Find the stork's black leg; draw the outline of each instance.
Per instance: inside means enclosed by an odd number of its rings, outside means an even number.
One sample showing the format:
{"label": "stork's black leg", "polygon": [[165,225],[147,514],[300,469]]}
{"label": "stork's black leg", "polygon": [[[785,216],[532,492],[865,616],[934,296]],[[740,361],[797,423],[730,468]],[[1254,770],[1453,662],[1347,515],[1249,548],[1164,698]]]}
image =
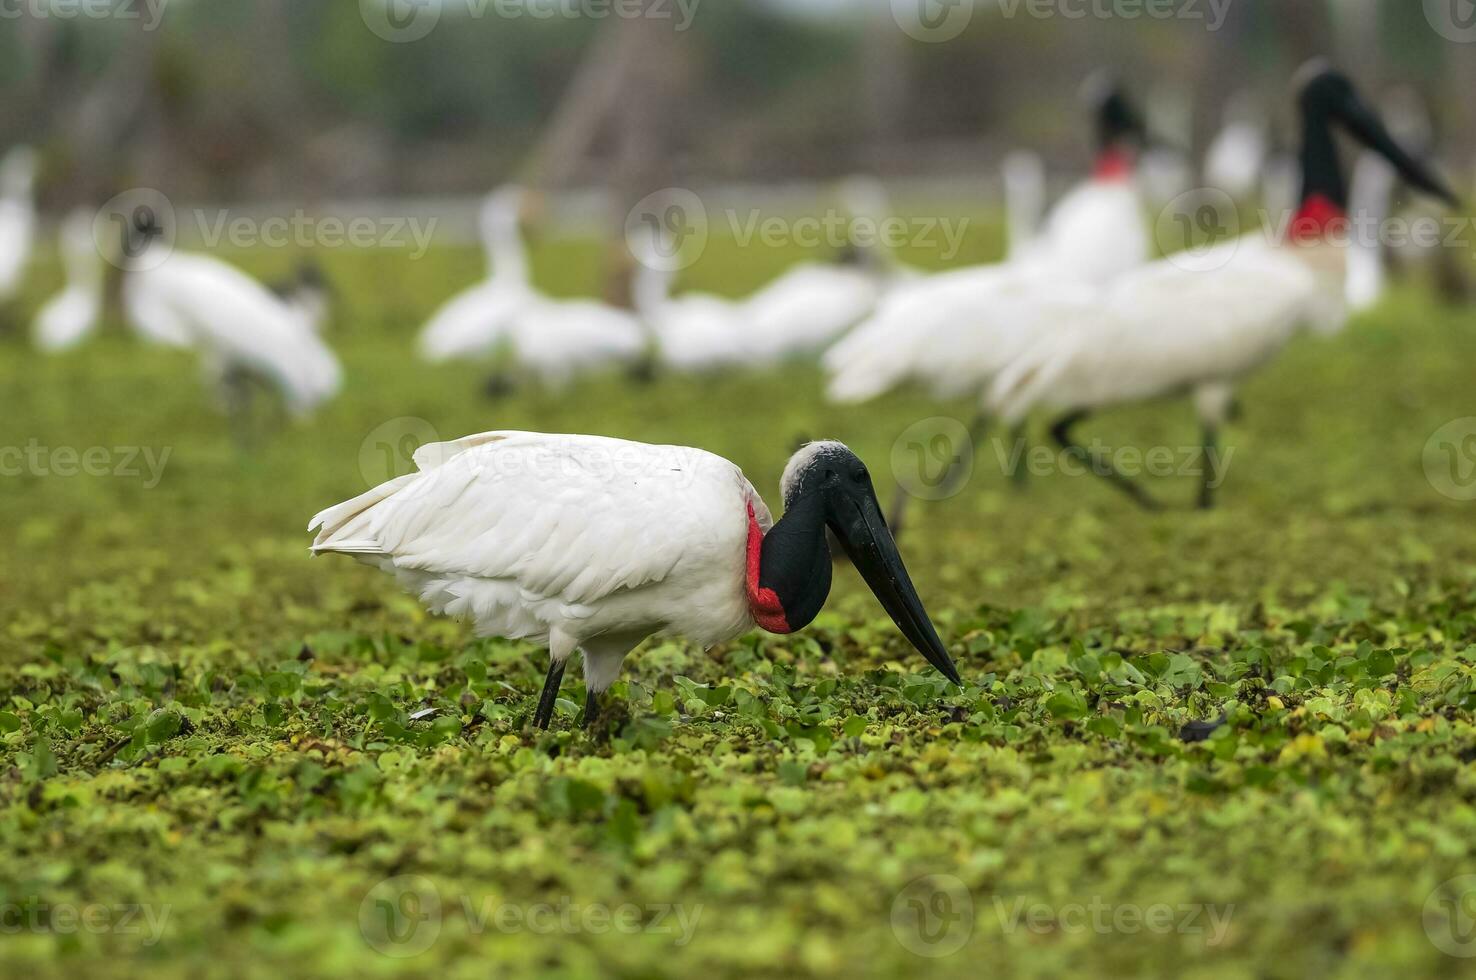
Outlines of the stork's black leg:
{"label": "stork's black leg", "polygon": [[551,660],[550,666],[534,717],[534,727],[546,730],[551,721],[567,661]]}
{"label": "stork's black leg", "polygon": [[1219,449],[1218,428],[1212,424],[1204,426],[1203,439],[1202,482],[1197,504],[1200,510],[1209,510],[1215,506],[1215,486],[1216,470],[1215,463]]}
{"label": "stork's black leg", "polygon": [[499,370],[488,376],[483,384],[483,396],[489,400],[501,400],[515,393],[517,389],[517,385],[514,379],[505,371]]}
{"label": "stork's black leg", "polygon": [[1022,420],[1011,427],[1010,432],[1011,454],[1015,460],[1015,464],[1010,475],[1012,485],[1017,489],[1023,489],[1029,481],[1028,457],[1029,447],[1026,443],[1027,428],[1026,423]]}
{"label": "stork's black leg", "polygon": [[1072,439],[1070,430],[1090,415],[1087,410],[1077,410],[1058,420],[1051,428],[1051,434],[1060,447],[1066,452],[1077,456],[1090,471],[1108,481],[1111,485],[1127,495],[1143,509],[1151,511],[1162,510],[1161,505],[1131,480],[1116,470],[1109,459],[1095,455]]}
{"label": "stork's black leg", "polygon": [[660,371],[658,360],[654,351],[648,351],[626,368],[626,377],[631,383],[643,386],[653,384],[659,379]]}
{"label": "stork's black leg", "polygon": [[584,713],[583,727],[587,732],[593,728],[596,719],[600,713],[601,705],[600,695],[592,689],[587,689]]}
{"label": "stork's black leg", "polygon": [[234,444],[237,450],[244,453],[250,450],[254,443],[252,403],[253,395],[251,378],[239,368],[227,368],[221,377],[221,391]]}

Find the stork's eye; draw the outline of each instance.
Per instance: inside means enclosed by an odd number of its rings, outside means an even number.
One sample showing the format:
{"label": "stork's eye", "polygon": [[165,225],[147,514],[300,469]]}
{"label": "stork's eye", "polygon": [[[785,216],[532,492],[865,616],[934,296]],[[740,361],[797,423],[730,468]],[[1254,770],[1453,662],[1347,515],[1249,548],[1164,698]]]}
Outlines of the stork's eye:
{"label": "stork's eye", "polygon": [[852,478],[854,482],[863,485],[869,481],[869,473],[864,466],[852,472]]}

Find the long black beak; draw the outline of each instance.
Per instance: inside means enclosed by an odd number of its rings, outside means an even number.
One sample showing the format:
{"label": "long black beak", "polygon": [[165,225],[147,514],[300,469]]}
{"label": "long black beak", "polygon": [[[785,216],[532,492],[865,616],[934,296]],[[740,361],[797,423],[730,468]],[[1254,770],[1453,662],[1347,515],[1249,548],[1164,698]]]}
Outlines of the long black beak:
{"label": "long black beak", "polygon": [[829,522],[840,544],[904,636],[934,667],[955,684],[962,683],[956,667],[933,627],[904,565],[893,538],[886,525],[873,490],[867,487],[852,491],[837,491]]}
{"label": "long black beak", "polygon": [[1410,185],[1442,200],[1453,207],[1460,207],[1459,199],[1446,183],[1428,164],[1415,158],[1395,141],[1374,110],[1353,94],[1349,94],[1336,111],[1336,116],[1354,137],[1370,149],[1385,157]]}

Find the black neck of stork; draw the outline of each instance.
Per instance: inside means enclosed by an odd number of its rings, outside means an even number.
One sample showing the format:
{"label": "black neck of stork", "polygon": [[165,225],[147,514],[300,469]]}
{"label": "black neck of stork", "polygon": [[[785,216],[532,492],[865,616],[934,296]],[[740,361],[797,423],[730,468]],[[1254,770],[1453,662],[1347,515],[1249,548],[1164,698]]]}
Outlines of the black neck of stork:
{"label": "black neck of stork", "polygon": [[[781,519],[763,536],[760,544],[750,537],[749,598],[759,625],[770,632],[789,633],[807,626],[819,613],[828,597],[832,580],[832,561],[826,537],[826,502],[819,493],[804,494],[792,502]],[[755,562],[755,543],[758,548]]]}
{"label": "black neck of stork", "polygon": [[1319,200],[1341,211],[1346,211],[1348,204],[1348,192],[1329,114],[1319,107],[1304,110],[1301,156],[1302,187],[1300,201],[1303,211]]}

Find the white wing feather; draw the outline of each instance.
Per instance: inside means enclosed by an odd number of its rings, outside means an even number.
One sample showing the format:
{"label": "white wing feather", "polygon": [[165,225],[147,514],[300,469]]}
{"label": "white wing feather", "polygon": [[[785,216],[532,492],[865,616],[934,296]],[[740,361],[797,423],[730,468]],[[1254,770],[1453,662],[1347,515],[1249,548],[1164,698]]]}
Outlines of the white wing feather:
{"label": "white wing feather", "polygon": [[[726,636],[741,628],[747,611],[742,606],[742,551],[747,532],[747,503],[764,529],[773,524],[765,506],[734,464],[701,450],[579,435],[551,435],[511,431],[482,433],[455,442],[425,446],[415,456],[420,469],[316,515],[308,529],[319,530],[312,551],[346,553],[393,571],[435,611],[472,616],[483,634],[516,637],[546,636],[552,627],[577,635],[640,627],[652,632],[671,623],[652,620],[655,614],[628,607],[613,621],[612,601],[669,582],[690,588],[692,612],[711,613],[714,602],[739,603],[724,622]],[[661,615],[681,617],[681,603],[665,603]],[[680,630],[702,640],[702,629],[688,626]]]}

